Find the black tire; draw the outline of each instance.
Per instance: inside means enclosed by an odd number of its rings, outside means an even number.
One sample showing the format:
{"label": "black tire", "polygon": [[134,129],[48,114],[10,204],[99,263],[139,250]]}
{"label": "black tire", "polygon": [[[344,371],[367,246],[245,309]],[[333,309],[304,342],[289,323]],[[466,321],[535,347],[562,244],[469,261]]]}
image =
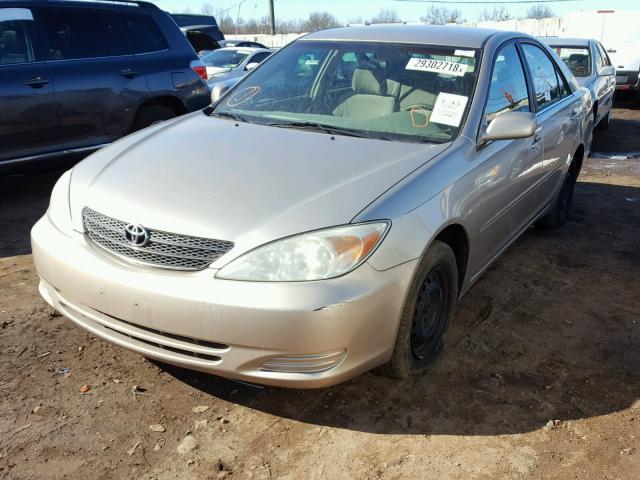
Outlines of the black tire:
{"label": "black tire", "polygon": [[455,256],[451,248],[446,244],[436,240],[428,249],[420,262],[409,290],[400,321],[393,354],[389,362],[377,369],[381,374],[392,377],[406,379],[422,370],[439,357],[444,345],[444,337],[454,311],[458,294],[458,274]]}
{"label": "black tire", "polygon": [[152,105],[143,107],[138,111],[132,127],[132,131],[137,131],[159,122],[173,118],[177,116],[175,112],[171,109],[163,106]]}
{"label": "black tire", "polygon": [[562,226],[567,220],[570,212],[577,175],[572,166],[566,175],[560,191],[550,211],[536,222],[537,227],[550,229]]}

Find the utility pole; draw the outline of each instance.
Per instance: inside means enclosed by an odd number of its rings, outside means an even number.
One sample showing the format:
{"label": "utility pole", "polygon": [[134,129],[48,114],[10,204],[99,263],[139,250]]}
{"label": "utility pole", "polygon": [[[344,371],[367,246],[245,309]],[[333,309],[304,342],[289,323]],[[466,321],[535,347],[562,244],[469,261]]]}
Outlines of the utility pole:
{"label": "utility pole", "polygon": [[276,31],[275,21],[274,6],[274,0],[269,0],[269,6],[270,26],[270,33],[271,35],[275,35]]}

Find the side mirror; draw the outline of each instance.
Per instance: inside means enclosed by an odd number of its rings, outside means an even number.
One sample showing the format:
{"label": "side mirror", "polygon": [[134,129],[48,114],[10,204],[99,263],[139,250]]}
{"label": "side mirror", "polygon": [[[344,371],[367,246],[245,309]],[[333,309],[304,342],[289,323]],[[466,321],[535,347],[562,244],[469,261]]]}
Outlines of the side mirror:
{"label": "side mirror", "polygon": [[246,65],[245,70],[250,71],[254,69],[260,65],[260,63],[256,62],[251,62]]}
{"label": "side mirror", "polygon": [[525,138],[531,137],[535,134],[537,127],[536,119],[534,114],[529,112],[521,112],[511,111],[496,116],[489,124],[486,128],[485,132],[481,139],[482,143],[497,140],[507,140]]}
{"label": "side mirror", "polygon": [[614,76],[616,72],[615,67],[611,66],[604,66],[599,69],[599,70],[597,74],[599,77],[610,76]]}
{"label": "side mirror", "polygon": [[211,101],[212,103],[216,103],[221,98],[230,90],[231,86],[223,84],[224,83],[218,83],[213,86],[211,92]]}

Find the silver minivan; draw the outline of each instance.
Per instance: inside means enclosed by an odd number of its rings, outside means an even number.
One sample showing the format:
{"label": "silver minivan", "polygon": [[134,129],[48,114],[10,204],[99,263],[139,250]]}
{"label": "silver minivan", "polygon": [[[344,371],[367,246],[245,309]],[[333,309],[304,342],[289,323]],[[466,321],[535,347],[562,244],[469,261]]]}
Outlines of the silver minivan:
{"label": "silver minivan", "polygon": [[375,367],[391,376],[407,378],[438,358],[456,303],[497,256],[533,224],[541,228],[562,226],[569,214],[575,182],[590,147],[593,127],[592,98],[551,50],[532,37],[514,33],[456,27],[392,25],[331,29],[305,36],[271,56],[208,109],[140,131],[96,153],[65,173],[55,185],[47,213],[32,229],[32,246],[43,298],[73,322],[108,341],[160,361],[249,382],[301,388],[321,387],[341,382]]}

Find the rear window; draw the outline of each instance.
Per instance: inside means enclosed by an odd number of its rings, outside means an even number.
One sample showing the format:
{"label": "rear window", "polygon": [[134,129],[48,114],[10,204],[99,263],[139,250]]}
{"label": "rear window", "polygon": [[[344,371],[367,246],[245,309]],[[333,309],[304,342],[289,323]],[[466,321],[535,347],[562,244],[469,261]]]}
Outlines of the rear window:
{"label": "rear window", "polygon": [[48,44],[48,59],[53,60],[90,58],[110,56],[110,51],[105,34],[98,12],[66,9],[64,10],[44,10],[42,14],[44,27]]}
{"label": "rear window", "polygon": [[150,17],[146,15],[121,15],[123,27],[130,39],[134,53],[147,53],[160,51],[168,49],[168,45],[160,29],[154,20]]}

